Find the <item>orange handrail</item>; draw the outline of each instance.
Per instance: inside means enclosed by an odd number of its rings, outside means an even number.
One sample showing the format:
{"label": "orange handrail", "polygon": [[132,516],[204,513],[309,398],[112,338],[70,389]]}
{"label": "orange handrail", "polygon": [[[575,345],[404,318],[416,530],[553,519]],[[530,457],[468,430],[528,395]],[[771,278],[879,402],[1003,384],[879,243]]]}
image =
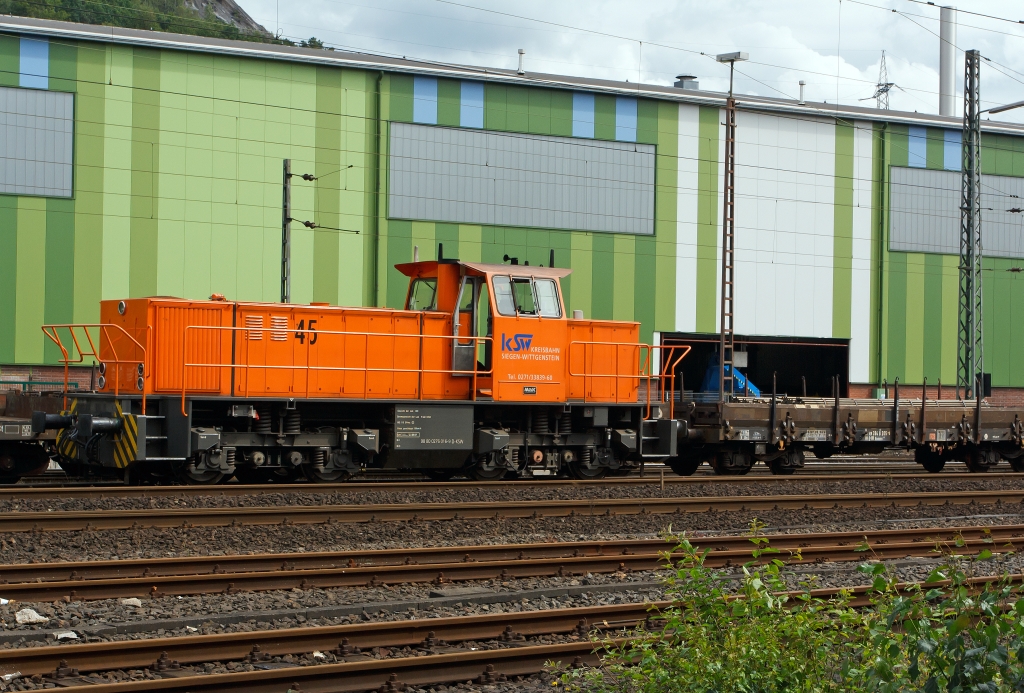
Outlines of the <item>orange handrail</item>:
{"label": "orange handrail", "polygon": [[[691,350],[690,345],[652,345],[636,342],[618,342],[575,340],[569,343],[569,377],[584,377],[584,394],[587,390],[586,385],[586,378],[633,378],[646,381],[646,418],[650,418],[651,408],[651,381],[657,380],[662,402],[667,392],[669,404],[669,418],[674,418],[675,367]],[[619,371],[619,350],[615,349],[615,373],[573,373],[572,368],[572,359],[571,352],[574,345],[595,346],[634,347],[639,351],[637,356],[638,366],[637,373],[633,375],[623,374]],[[668,373],[660,372],[656,375],[652,374],[653,366],[653,353],[660,350],[670,361]],[[584,369],[586,369],[586,351],[584,351]],[[676,350],[683,352],[673,359]],[[616,389],[616,402],[620,402]],[[669,384],[669,388],[665,388],[666,380]]]}
{"label": "orange handrail", "polygon": [[[69,377],[69,368],[72,363],[83,363],[88,356],[102,362],[107,362],[111,359],[101,359],[96,343],[89,331],[90,328],[98,329],[100,346],[105,337],[113,356],[113,362],[117,376],[114,380],[114,396],[119,397],[119,385],[120,375],[118,367],[122,364],[132,364],[141,365],[143,370],[142,376],[145,377],[148,370],[146,366],[146,348],[123,328],[118,325],[98,323],[80,324],[51,324],[42,326],[43,334],[61,350],[64,369],[63,407],[66,411]],[[113,341],[106,330],[113,329],[129,339],[141,352],[142,359],[120,359]],[[59,333],[60,329],[67,329],[73,346],[73,351],[77,352],[79,357],[72,359],[67,348],[61,341]],[[84,352],[75,328],[80,328],[85,340],[88,344],[89,350]],[[142,413],[146,412],[146,391],[144,386],[142,392]]]}
{"label": "orange handrail", "polygon": [[[478,376],[493,375],[493,370],[479,371],[476,358],[473,358],[473,370],[409,368],[384,368],[333,366],[313,366],[308,364],[308,355],[311,344],[309,339],[305,340],[307,364],[281,365],[238,363],[190,363],[187,359],[187,343],[189,330],[210,330],[226,332],[276,332],[292,334],[308,333],[304,330],[202,325],[186,325],[183,330],[182,367],[182,386],[181,403],[183,415],[187,415],[186,400],[188,390],[185,376],[187,368],[240,368],[246,372],[250,369],[277,370],[302,370],[306,372],[304,396],[309,398],[309,371],[356,371],[366,373],[377,372],[431,374],[472,375],[471,400],[476,401]],[[433,339],[472,341],[477,344],[494,341],[492,337],[483,337],[463,335],[433,335],[418,333],[385,333],[354,331],[317,330],[317,336],[331,335],[418,339],[421,347],[418,353],[422,354],[422,339]],[[417,399],[422,399],[423,388],[421,382],[417,387]],[[249,396],[249,380],[247,376],[245,397]],[[364,400],[366,397],[367,379],[364,377]],[[246,361],[250,351],[246,350]]]}

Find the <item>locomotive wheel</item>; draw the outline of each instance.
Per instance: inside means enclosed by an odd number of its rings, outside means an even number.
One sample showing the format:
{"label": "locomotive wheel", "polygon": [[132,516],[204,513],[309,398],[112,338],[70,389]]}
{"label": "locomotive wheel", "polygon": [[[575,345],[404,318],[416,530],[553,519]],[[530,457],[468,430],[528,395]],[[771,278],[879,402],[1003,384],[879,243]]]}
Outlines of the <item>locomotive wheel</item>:
{"label": "locomotive wheel", "polygon": [[0,475],[0,486],[7,486],[17,484],[20,478],[19,476],[15,475]]}
{"label": "locomotive wheel", "polygon": [[308,481],[316,483],[334,483],[344,481],[351,478],[352,474],[346,469],[329,469],[318,468],[310,464],[302,464],[301,469],[302,473]]}
{"label": "locomotive wheel", "polygon": [[419,471],[430,480],[436,482],[446,482],[451,480],[460,470],[458,469],[424,469]]}
{"label": "locomotive wheel", "polygon": [[189,485],[215,485],[223,482],[226,475],[222,472],[210,470],[211,471],[198,471],[194,461],[185,460],[184,462],[178,462],[173,465],[175,475],[180,482]]}
{"label": "locomotive wheel", "polygon": [[471,473],[474,479],[482,481],[495,481],[503,479],[508,470],[504,468],[486,468],[477,466],[473,468]]}
{"label": "locomotive wheel", "polygon": [[292,465],[286,465],[288,466],[274,467],[267,469],[269,482],[273,483],[286,484],[295,482],[302,473],[300,469]]}
{"label": "locomotive wheel", "polygon": [[1014,472],[1024,472],[1024,456],[1019,456],[1014,458],[1009,458],[1008,461],[1011,467]]}
{"label": "locomotive wheel", "polygon": [[692,476],[703,463],[703,459],[696,457],[681,457],[671,458],[666,462],[675,474],[682,476]]}
{"label": "locomotive wheel", "polygon": [[567,466],[569,473],[573,478],[581,480],[589,480],[605,478],[609,470],[605,467],[590,467],[583,465],[578,459],[568,463]]}
{"label": "locomotive wheel", "polygon": [[270,482],[270,477],[269,470],[255,467],[236,467],[234,477],[240,484],[249,485],[265,484]]}

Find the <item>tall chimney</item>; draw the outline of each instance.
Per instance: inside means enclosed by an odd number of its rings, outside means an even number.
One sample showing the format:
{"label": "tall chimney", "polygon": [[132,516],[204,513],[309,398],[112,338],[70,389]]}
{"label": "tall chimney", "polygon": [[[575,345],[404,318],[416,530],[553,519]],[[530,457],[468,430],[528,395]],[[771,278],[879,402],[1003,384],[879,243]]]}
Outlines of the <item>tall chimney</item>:
{"label": "tall chimney", "polygon": [[955,8],[947,6],[940,9],[940,74],[939,97],[939,114],[943,116],[955,116],[956,78],[956,25]]}

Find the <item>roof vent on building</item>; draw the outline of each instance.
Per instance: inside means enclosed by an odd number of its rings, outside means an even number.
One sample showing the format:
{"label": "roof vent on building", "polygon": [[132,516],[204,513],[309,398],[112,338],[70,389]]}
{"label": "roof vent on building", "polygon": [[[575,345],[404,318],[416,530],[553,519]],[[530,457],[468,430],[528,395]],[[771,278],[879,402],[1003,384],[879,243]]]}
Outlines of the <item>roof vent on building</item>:
{"label": "roof vent on building", "polygon": [[676,76],[676,81],[673,86],[676,88],[698,90],[699,88],[699,83],[696,75],[684,74]]}

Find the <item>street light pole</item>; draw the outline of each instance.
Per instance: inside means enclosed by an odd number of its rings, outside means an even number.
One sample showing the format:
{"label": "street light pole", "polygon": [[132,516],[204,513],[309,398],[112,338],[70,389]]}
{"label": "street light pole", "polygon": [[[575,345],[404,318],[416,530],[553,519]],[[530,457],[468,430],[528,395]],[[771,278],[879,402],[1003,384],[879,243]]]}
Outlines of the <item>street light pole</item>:
{"label": "street light pole", "polygon": [[716,56],[717,61],[730,64],[729,91],[725,111],[725,153],[723,191],[722,254],[720,285],[719,401],[724,403],[727,395],[735,393],[734,350],[734,296],[735,204],[735,165],[736,103],[733,95],[735,62],[749,59],[746,52],[734,52]]}

